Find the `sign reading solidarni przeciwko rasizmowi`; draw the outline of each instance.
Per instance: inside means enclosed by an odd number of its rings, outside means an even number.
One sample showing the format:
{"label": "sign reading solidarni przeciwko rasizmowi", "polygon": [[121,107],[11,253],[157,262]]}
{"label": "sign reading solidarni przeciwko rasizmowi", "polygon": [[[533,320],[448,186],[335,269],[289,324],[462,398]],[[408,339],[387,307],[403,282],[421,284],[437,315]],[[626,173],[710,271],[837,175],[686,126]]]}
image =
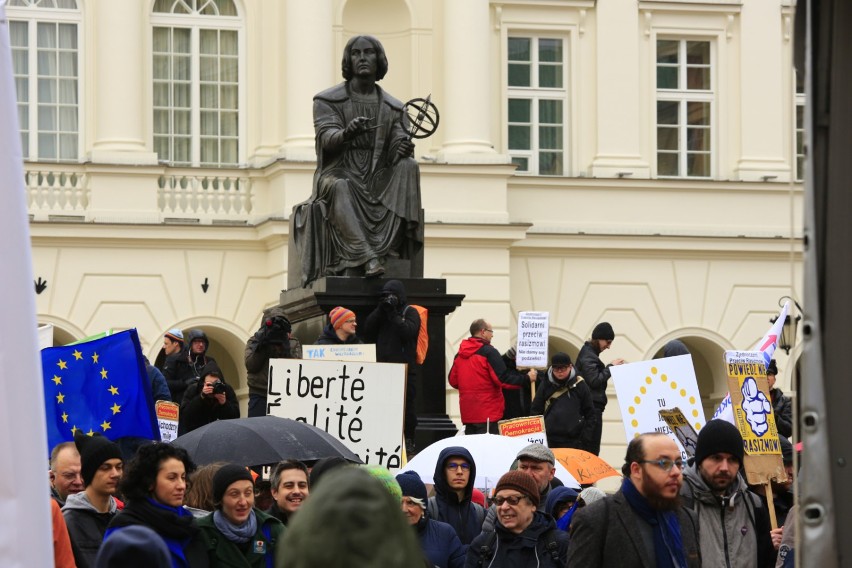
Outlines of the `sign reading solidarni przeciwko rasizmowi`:
{"label": "sign reading solidarni przeciwko rasizmowi", "polygon": [[304,422],[315,426],[334,436],[355,453],[367,464],[385,465],[390,469],[398,469],[401,464],[406,375],[404,364],[290,359],[274,359],[269,361],[268,414]]}

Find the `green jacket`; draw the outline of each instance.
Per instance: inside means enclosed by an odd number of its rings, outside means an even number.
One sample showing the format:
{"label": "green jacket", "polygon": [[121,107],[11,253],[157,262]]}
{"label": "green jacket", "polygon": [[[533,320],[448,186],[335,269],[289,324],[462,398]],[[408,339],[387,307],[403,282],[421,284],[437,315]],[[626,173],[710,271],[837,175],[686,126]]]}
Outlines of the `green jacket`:
{"label": "green jacket", "polygon": [[[254,512],[257,517],[258,528],[256,534],[246,546],[248,551],[244,553],[238,545],[224,537],[214,524],[212,513],[198,520],[198,525],[201,530],[202,539],[208,551],[211,568],[217,567],[232,568],[267,568],[266,555],[272,559],[270,565],[274,565],[275,548],[284,531],[284,526],[275,518],[255,508]],[[267,525],[270,538],[265,535],[263,529]],[[254,552],[260,547],[265,553]],[[259,547],[260,542],[264,543]]]}

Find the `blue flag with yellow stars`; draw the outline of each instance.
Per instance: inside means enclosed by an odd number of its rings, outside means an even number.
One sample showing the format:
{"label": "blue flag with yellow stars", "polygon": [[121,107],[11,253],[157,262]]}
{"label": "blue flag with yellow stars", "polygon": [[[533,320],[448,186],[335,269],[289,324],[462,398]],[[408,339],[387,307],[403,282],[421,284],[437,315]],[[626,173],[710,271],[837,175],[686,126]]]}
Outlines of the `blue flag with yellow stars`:
{"label": "blue flag with yellow stars", "polygon": [[160,440],[150,383],[147,376],[136,329],[132,329],[91,341],[62,347],[45,348],[41,352],[49,449],[64,441],[72,441],[77,431],[87,434],[100,433],[113,440],[126,436],[135,436],[153,440]]}

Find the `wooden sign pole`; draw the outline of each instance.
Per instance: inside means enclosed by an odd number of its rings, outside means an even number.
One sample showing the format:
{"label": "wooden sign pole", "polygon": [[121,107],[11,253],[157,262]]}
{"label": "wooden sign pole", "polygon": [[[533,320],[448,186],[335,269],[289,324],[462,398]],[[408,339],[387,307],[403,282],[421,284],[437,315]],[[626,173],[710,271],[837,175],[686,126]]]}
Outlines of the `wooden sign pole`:
{"label": "wooden sign pole", "polygon": [[776,513],[774,505],[774,501],[771,483],[771,481],[764,484],[770,518],[771,525],[771,529],[774,530],[778,528]]}

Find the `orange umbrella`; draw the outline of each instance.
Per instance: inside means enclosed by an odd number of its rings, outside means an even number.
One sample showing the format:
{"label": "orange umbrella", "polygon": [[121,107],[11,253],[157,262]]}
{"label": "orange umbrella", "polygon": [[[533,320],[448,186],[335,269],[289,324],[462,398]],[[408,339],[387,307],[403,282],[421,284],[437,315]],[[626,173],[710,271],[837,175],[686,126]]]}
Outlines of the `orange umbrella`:
{"label": "orange umbrella", "polygon": [[552,448],[554,455],[558,462],[562,465],[576,478],[579,483],[584,485],[594,483],[601,479],[612,476],[620,476],[621,474],[601,458],[589,452],[577,449],[569,448]]}

